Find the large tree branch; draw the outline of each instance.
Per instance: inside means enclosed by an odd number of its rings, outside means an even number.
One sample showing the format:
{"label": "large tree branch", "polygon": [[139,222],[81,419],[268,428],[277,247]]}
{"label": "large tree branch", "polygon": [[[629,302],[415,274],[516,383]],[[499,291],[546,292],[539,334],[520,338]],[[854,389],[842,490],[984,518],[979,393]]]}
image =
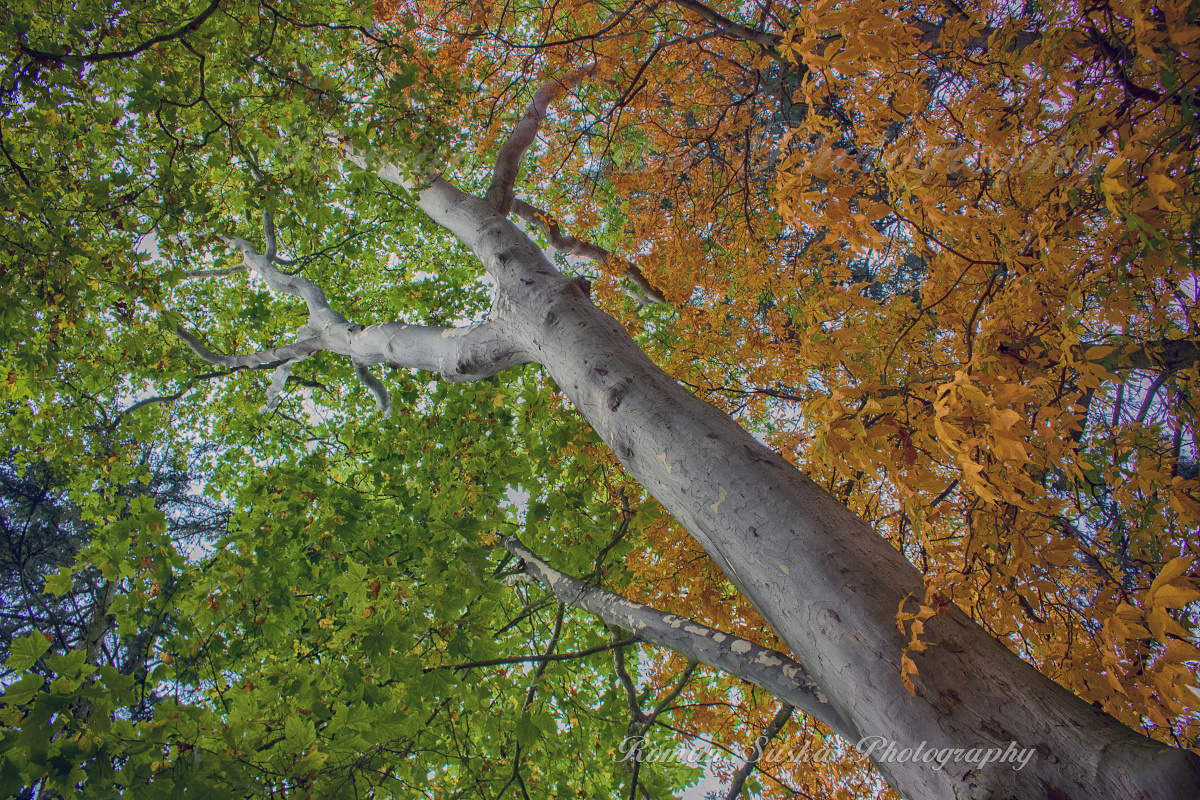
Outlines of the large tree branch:
{"label": "large tree branch", "polygon": [[545,117],[550,105],[566,91],[594,73],[599,65],[591,64],[561,78],[554,78],[544,83],[534,95],[525,113],[499,151],[493,173],[492,179],[486,195],[486,201],[503,216],[507,216],[514,200],[514,188],[522,159],[534,141],[541,123]]}
{"label": "large tree branch", "polygon": [[580,581],[549,566],[513,536],[503,540],[508,550],[524,561],[526,572],[544,585],[563,602],[597,615],[608,624],[634,633],[646,642],[671,649],[692,660],[729,673],[763,689],[816,718],[833,730],[851,741],[858,741],[856,733],[828,703],[804,667],[786,655],[710,628],[692,620],[665,613]]}
{"label": "large tree branch", "polygon": [[217,277],[224,277],[242,273],[247,271],[246,264],[242,264],[233,267],[209,270],[202,270],[188,271],[184,273],[184,279],[195,279]]}
{"label": "large tree branch", "polygon": [[[1081,342],[1070,347],[1070,352],[1075,359],[1101,364],[1109,372],[1133,369],[1173,372],[1191,367],[1200,362],[1200,345],[1193,339],[1165,339],[1109,345],[1099,342]],[[1029,349],[1051,350],[1041,338],[1035,338],[1022,345],[1002,343],[997,348],[1001,353],[1018,358],[1034,357],[1029,354]],[[1088,357],[1088,353],[1098,347],[1111,348],[1102,355]]]}
{"label": "large tree branch", "polygon": [[732,38],[748,41],[768,47],[777,47],[783,40],[781,36],[752,28],[730,20],[708,6],[694,0],[672,0],[675,5],[692,11],[716,27],[724,34]]}
{"label": "large tree branch", "polygon": [[355,366],[356,375],[371,392],[375,396],[377,411],[382,414],[390,415],[390,397],[383,383],[370,372],[368,365],[360,363]]}
{"label": "large tree branch", "polygon": [[274,224],[269,211],[264,211],[264,229],[267,242],[267,253],[261,254],[247,241],[237,238],[224,238],[225,242],[242,253],[245,266],[262,277],[271,289],[303,299],[308,309],[310,325],[321,329],[330,325],[347,323],[346,318],[331,309],[323,291],[315,282],[297,275],[289,275],[280,271],[274,264],[275,248]]}
{"label": "large tree branch", "polygon": [[340,146],[347,160],[361,168],[373,171],[381,178],[408,191],[413,197],[417,206],[433,221],[451,233],[478,258],[486,271],[502,285],[515,283],[517,279],[511,271],[539,261],[549,264],[532,241],[522,242],[523,252],[505,254],[502,262],[497,256],[493,242],[499,238],[511,238],[511,231],[498,230],[507,226],[517,230],[505,215],[500,215],[483,199],[467,194],[437,175],[423,175],[415,180],[401,165],[378,159],[376,155],[342,142]]}
{"label": "large tree branch", "polygon": [[479,380],[530,360],[507,329],[493,321],[464,327],[418,326],[392,321],[368,326],[354,324],[331,308],[322,289],[312,280],[280,272],[273,262],[274,230],[269,214],[264,215],[268,253],[262,254],[244,239],[230,238],[224,240],[242,253],[245,265],[264,279],[273,290],[301,298],[306,303],[310,320],[297,331],[297,342],[247,355],[227,355],[210,350],[180,325],[176,334],[204,361],[231,369],[275,369],[262,411],[272,411],[281,399],[293,365],[323,350],[351,358],[357,376],[375,396],[378,411],[390,413],[390,401],[385,385],[368,371],[371,365],[384,364],[393,368],[416,368],[438,373],[451,382]]}
{"label": "large tree branch", "polygon": [[638,268],[618,257],[614,257],[611,252],[602,247],[562,233],[557,220],[523,200],[514,198],[512,205],[512,212],[522,219],[541,228],[546,234],[552,246],[560,251],[592,260],[620,267],[624,275],[634,282],[651,301],[658,303],[667,303],[666,298],[655,288]]}
{"label": "large tree branch", "polygon": [[[1194,339],[1161,339],[1130,348],[1119,348],[1101,361],[1108,369],[1119,369],[1127,363],[1129,367],[1136,369],[1155,370],[1160,369],[1171,372],[1189,368],[1200,362],[1200,347]],[[1093,345],[1080,344],[1084,351]]]}

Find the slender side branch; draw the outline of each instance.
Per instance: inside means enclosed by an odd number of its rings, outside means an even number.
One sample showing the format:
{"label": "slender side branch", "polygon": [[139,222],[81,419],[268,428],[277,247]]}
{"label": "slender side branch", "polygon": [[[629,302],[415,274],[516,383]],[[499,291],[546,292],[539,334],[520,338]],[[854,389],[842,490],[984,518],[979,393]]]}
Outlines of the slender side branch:
{"label": "slender side branch", "polygon": [[597,71],[598,64],[593,64],[579,69],[565,77],[552,79],[543,84],[534,95],[525,113],[501,148],[497,158],[490,186],[486,195],[486,202],[506,217],[513,205],[515,184],[523,157],[535,139],[540,125],[546,114],[550,105],[566,91]]}
{"label": "slender side branch", "polygon": [[93,64],[135,56],[157,45],[181,38],[198,30],[208,18],[218,10],[222,0],[214,0],[211,4],[197,16],[176,30],[156,36],[143,42],[136,47],[124,50],[81,55],[66,54],[60,55],[36,49],[27,45],[22,35],[18,47],[18,52],[42,63],[79,64]]}
{"label": "slender side branch", "polygon": [[794,710],[792,706],[784,702],[779,711],[760,737],[756,740],[754,752],[747,760],[734,776],[724,800],[736,800],[746,781],[755,769],[767,746],[782,730],[790,718]]}
{"label": "slender side branch", "polygon": [[301,360],[321,351],[320,337],[307,338],[292,344],[260,351],[246,355],[226,355],[208,349],[194,336],[180,325],[175,332],[196,354],[209,363],[233,369],[258,369],[276,367],[286,363]]}
{"label": "slender side branch", "polygon": [[184,273],[184,279],[195,279],[215,277],[224,277],[242,273],[247,271],[247,266],[244,264],[233,267],[209,270],[202,270],[188,271]]}
{"label": "slender side branch", "polygon": [[858,741],[857,733],[827,701],[804,667],[786,655],[710,628],[692,620],[665,613],[582,582],[550,567],[514,537],[508,537],[503,541],[507,549],[525,562],[526,571],[542,583],[563,602],[597,615],[609,625],[633,632],[648,643],[669,648],[692,660],[726,672],[762,688],[804,712],[812,715],[833,730],[851,741]]}
{"label": "slender side branch", "polygon": [[349,320],[332,310],[322,290],[314,281],[298,276],[283,273],[273,264],[274,250],[274,228],[268,211],[264,213],[264,227],[267,231],[268,253],[260,255],[248,241],[237,238],[224,238],[225,242],[242,253],[245,265],[252,271],[260,275],[273,290],[295,296],[303,300],[308,308],[310,324],[318,328],[323,328],[337,324],[346,324]]}
{"label": "slender side branch", "polygon": [[547,235],[552,246],[560,251],[592,260],[599,263],[607,263],[621,267],[624,275],[634,282],[643,293],[654,303],[667,303],[666,298],[652,285],[639,268],[621,259],[602,247],[562,233],[557,220],[521,199],[514,198],[512,204],[512,212],[522,219],[541,228]]}
{"label": "slender side branch", "polygon": [[425,668],[422,673],[427,673],[439,670],[467,670],[484,667],[537,662],[565,661],[578,659],[639,643],[641,639],[635,636],[612,641],[579,651],[568,653],[554,653],[538,655],[521,656],[438,666]]}
{"label": "slender side branch", "polygon": [[673,688],[656,703],[654,707],[640,722],[641,732],[647,732],[663,712],[671,708],[693,676],[698,665],[696,661],[689,661],[677,680]]}
{"label": "slender side branch", "polygon": [[355,367],[356,375],[371,392],[375,397],[377,411],[385,416],[390,416],[391,410],[389,393],[383,383],[370,373],[368,365],[359,362]]}
{"label": "slender side branch", "polygon": [[564,235],[561,231],[558,221],[544,212],[521,199],[514,198],[511,211],[522,219],[541,228],[547,235],[553,247],[563,252],[589,259],[596,262],[604,262],[611,259],[611,253],[605,249],[592,243],[583,241],[573,236]]}

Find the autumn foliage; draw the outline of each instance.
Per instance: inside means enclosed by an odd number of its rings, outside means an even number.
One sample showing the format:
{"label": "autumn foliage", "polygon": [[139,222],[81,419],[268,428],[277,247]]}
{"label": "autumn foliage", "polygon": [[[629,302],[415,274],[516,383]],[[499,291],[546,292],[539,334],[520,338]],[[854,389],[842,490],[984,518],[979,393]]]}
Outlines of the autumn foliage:
{"label": "autumn foliage", "polygon": [[[381,436],[351,364],[317,358],[297,371],[276,416],[260,415],[265,372],[198,372],[174,333],[180,324],[209,331],[211,347],[230,353],[270,349],[297,331],[297,309],[237,271],[216,234],[263,237],[263,211],[276,214],[281,263],[315,281],[350,318],[452,324],[487,313],[477,265],[394,191],[325,146],[332,127],[402,156],[437,159],[458,187],[482,195],[501,143],[541,83],[595,67],[554,102],[516,187],[532,234],[589,241],[595,262],[555,256],[673,377],[736,418],[873,525],[925,574],[926,591],[895,609],[909,652],[895,654],[911,687],[927,621],[955,603],[1020,656],[1080,696],[1157,740],[1200,751],[1197,615],[1200,586],[1198,179],[1200,10],[1185,0],[1114,2],[779,2],[379,0],[372,22],[344,3],[193,3],[184,23],[147,4],[135,14],[105,4],[6,12],[2,154],[5,459],[2,484],[60,493],[55,512],[82,521],[74,549],[39,563],[21,597],[83,598],[81,634],[54,632],[32,600],[15,623],[0,719],[0,784],[171,793],[176,785],[228,797],[284,791],[454,794],[468,791],[601,795],[630,782],[602,757],[580,777],[578,754],[614,748],[630,715],[616,684],[612,633],[532,588],[500,583],[499,530],[556,549],[544,558],[634,600],[779,648],[764,620],[530,367],[464,387],[388,372],[396,413]],[[746,683],[701,669],[658,716],[659,745],[681,735],[741,754],[777,715],[778,701]],[[773,749],[834,755],[760,764],[764,797],[894,797],[877,772],[814,720],[794,715]],[[176,530],[189,479],[233,506],[212,522],[211,553]],[[680,656],[646,647],[636,669],[643,711],[668,695],[686,668]],[[554,662],[544,683],[528,654],[588,653]],[[508,492],[523,487],[532,496],[518,514]],[[148,497],[169,476],[176,495]],[[661,771],[664,787],[690,778]]]}
{"label": "autumn foliage", "polygon": [[[1188,710],[1198,703],[1188,662],[1200,658],[1177,612],[1199,597],[1190,578],[1199,513],[1194,427],[1196,394],[1197,48],[1200,32],[1186,4],[1064,4],[1015,16],[999,3],[943,18],[886,4],[818,5],[799,13],[782,46],[788,59],[809,67],[802,98],[812,108],[836,105],[836,114],[809,114],[781,168],[777,198],[784,219],[826,237],[815,247],[824,283],[792,296],[799,357],[831,392],[812,392],[804,405],[812,441],[796,454],[819,455],[831,482],[883,528],[926,571],[926,610],[950,596],[1020,653],[1086,699],[1166,740],[1195,741]],[[872,30],[856,40],[841,32]]]}
{"label": "autumn foliage", "polygon": [[[1045,673],[1149,735],[1188,746],[1196,743],[1193,614],[1200,501],[1195,430],[1197,395],[1197,154],[1200,26],[1185,2],[929,4],[825,1],[805,6],[638,4],[615,14],[589,2],[520,6],[456,5],[384,4],[381,14],[408,18],[439,41],[437,54],[479,74],[484,147],[504,130],[503,115],[521,86],[591,59],[600,75],[556,109],[522,195],[553,212],[574,235],[595,240],[639,267],[672,306],[637,308],[616,293],[617,256],[600,266],[601,294],[675,376],[752,426],[874,525],[926,573],[927,592],[896,612],[919,651],[923,620],[954,601]],[[664,523],[647,532],[630,594],[762,637],[760,622],[676,527]],[[725,713],[767,722],[752,700],[731,711],[695,711],[693,730],[720,731]]]}

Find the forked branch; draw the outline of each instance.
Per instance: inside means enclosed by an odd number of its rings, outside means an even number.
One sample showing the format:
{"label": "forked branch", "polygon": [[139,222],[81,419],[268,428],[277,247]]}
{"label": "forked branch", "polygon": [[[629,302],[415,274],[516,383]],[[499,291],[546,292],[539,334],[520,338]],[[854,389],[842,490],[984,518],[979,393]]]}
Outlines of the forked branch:
{"label": "forked branch", "polygon": [[636,284],[646,297],[656,303],[667,303],[666,299],[649,281],[637,267],[621,259],[602,247],[562,233],[557,220],[523,200],[514,198],[512,205],[512,212],[522,219],[541,228],[547,236],[552,246],[559,251],[621,268],[623,274]]}
{"label": "forked branch", "polygon": [[596,71],[599,64],[591,64],[561,78],[554,78],[544,83],[534,95],[525,113],[501,148],[497,158],[490,186],[486,195],[487,202],[502,215],[507,216],[513,205],[515,183],[518,176],[522,159],[534,141],[541,123],[546,116],[549,106],[571,88]]}
{"label": "forked branch", "polygon": [[[370,373],[369,366],[383,364],[393,368],[417,368],[439,373],[447,380],[458,382],[481,379],[529,360],[513,342],[513,337],[498,323],[488,322],[461,328],[437,326],[416,326],[392,321],[369,326],[355,325],[331,308],[321,288],[312,280],[279,272],[272,260],[243,239],[231,238],[224,240],[241,252],[246,266],[264,279],[273,290],[302,298],[308,309],[308,322],[297,330],[297,342],[244,355],[226,355],[207,348],[198,338],[180,326],[176,333],[196,354],[209,363],[232,369],[274,369],[263,411],[272,411],[280,400],[294,364],[324,350],[351,358],[357,376],[375,396],[378,411],[390,413],[390,399],[384,383]],[[269,216],[265,217],[269,253],[274,238]]]}
{"label": "forked branch", "polygon": [[319,337],[309,337],[291,344],[259,351],[245,355],[228,355],[210,350],[193,335],[180,325],[176,332],[180,339],[195,353],[208,363],[232,369],[255,369],[274,368],[286,363],[302,360],[322,350]]}

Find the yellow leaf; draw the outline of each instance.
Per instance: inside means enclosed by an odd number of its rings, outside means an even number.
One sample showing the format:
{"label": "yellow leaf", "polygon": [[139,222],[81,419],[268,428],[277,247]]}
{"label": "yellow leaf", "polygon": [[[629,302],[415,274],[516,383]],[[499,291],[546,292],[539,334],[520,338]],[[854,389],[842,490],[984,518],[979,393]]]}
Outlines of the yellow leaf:
{"label": "yellow leaf", "polygon": [[1200,504],[1193,500],[1185,493],[1179,490],[1171,491],[1170,498],[1170,504],[1178,513],[1195,521],[1200,521]]}
{"label": "yellow leaf", "polygon": [[959,462],[964,472],[964,477],[972,489],[983,499],[990,502],[998,502],[1002,499],[994,492],[983,473],[983,466],[966,457],[961,457]]}
{"label": "yellow leaf", "polygon": [[1111,617],[1106,622],[1105,626],[1114,638],[1127,639],[1133,638],[1130,630],[1123,621],[1116,617]]}
{"label": "yellow leaf", "polygon": [[1167,661],[1173,663],[1196,662],[1200,661],[1200,648],[1189,642],[1177,639],[1172,639],[1169,643],[1166,651],[1164,657]]}
{"label": "yellow leaf", "polygon": [[306,754],[303,759],[304,763],[311,769],[316,769],[321,767],[327,760],[329,756],[325,753],[319,751],[315,743]]}
{"label": "yellow leaf", "polygon": [[1175,190],[1177,186],[1173,181],[1164,175],[1151,175],[1147,177],[1147,184],[1152,192],[1160,194]]}
{"label": "yellow leaf", "polygon": [[918,674],[918,669],[914,662],[907,655],[903,655],[901,661],[901,675],[902,683],[911,694],[915,695],[915,686],[909,676]]}
{"label": "yellow leaf", "polygon": [[1176,578],[1184,575],[1193,562],[1194,557],[1190,556],[1182,556],[1173,559],[1165,565],[1162,570],[1152,583],[1149,592],[1152,596],[1159,589],[1172,581]]}
{"label": "yellow leaf", "polygon": [[1152,590],[1148,601],[1154,606],[1165,608],[1181,608],[1200,598],[1200,592],[1191,587],[1184,587],[1172,585],[1160,587],[1157,591]]}
{"label": "yellow leaf", "polygon": [[1118,606],[1115,612],[1115,616],[1127,621],[1142,620],[1142,613],[1137,608],[1127,603],[1122,602]]}
{"label": "yellow leaf", "polygon": [[1111,670],[1106,669],[1104,675],[1108,683],[1113,689],[1121,694],[1128,696],[1126,690],[1117,678],[1113,675]]}
{"label": "yellow leaf", "polygon": [[1002,430],[1009,430],[1022,417],[1019,413],[1012,409],[1005,409],[999,412],[993,411],[991,414],[991,423],[994,428],[998,428]]}
{"label": "yellow leaf", "polygon": [[1149,628],[1158,640],[1165,643],[1169,643],[1168,633],[1186,640],[1188,634],[1177,621],[1164,610],[1159,608],[1150,608],[1147,613],[1147,623]]}
{"label": "yellow leaf", "polygon": [[1013,439],[995,437],[993,441],[993,451],[999,458],[1010,461],[1015,461],[1024,462],[1028,461],[1028,455],[1020,441]]}

